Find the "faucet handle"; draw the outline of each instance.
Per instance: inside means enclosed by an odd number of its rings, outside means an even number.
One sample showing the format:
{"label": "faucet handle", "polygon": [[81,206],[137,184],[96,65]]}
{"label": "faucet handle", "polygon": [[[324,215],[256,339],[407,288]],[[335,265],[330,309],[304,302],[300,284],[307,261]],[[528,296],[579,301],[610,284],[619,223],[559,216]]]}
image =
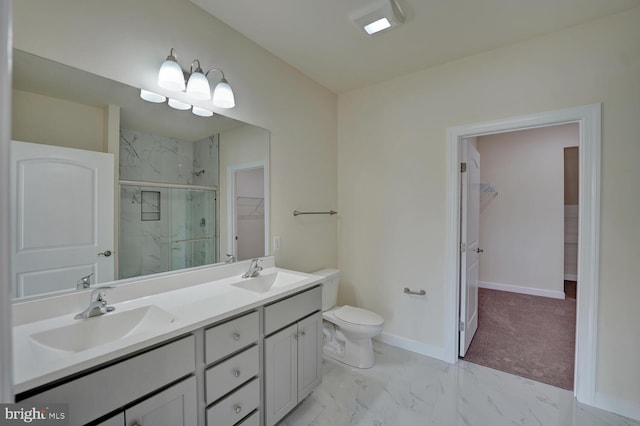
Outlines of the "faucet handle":
{"label": "faucet handle", "polygon": [[102,286],[94,288],[91,294],[91,301],[94,302],[100,301],[104,301],[104,297],[106,296],[106,290],[115,288],[113,287],[115,286]]}
{"label": "faucet handle", "polygon": [[89,288],[91,284],[91,278],[94,274],[93,272],[89,274],[80,278],[77,282],[77,290]]}

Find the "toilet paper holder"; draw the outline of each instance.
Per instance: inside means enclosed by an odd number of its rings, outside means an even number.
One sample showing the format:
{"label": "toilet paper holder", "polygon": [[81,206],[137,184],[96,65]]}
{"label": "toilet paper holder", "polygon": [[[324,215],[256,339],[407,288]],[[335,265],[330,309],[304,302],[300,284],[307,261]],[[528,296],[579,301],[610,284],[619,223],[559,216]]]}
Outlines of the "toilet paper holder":
{"label": "toilet paper holder", "polygon": [[418,291],[413,291],[411,290],[407,287],[404,288],[404,293],[406,294],[422,296],[426,295],[426,291],[423,289],[422,289]]}

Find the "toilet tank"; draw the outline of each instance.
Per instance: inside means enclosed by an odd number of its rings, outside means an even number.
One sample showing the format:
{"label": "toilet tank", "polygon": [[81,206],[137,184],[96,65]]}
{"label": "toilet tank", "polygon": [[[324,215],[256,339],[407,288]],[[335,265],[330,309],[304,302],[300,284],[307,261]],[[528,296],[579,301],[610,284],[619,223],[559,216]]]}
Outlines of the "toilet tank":
{"label": "toilet tank", "polygon": [[323,281],[322,298],[322,312],[327,311],[336,305],[337,301],[340,271],[336,269],[323,269],[312,273],[313,275],[317,275],[325,277]]}

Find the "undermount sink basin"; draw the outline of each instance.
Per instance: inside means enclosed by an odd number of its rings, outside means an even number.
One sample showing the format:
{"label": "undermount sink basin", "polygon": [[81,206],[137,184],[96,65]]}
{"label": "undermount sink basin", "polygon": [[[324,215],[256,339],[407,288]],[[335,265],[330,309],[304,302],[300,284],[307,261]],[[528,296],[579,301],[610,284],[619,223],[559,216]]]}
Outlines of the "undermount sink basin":
{"label": "undermount sink basin", "polygon": [[30,338],[34,341],[49,348],[69,352],[79,352],[123,338],[132,335],[156,329],[175,322],[175,317],[169,313],[153,305],[142,307],[120,312],[116,311],[104,315],[78,320],[72,324],[32,334]]}
{"label": "undermount sink basin", "polygon": [[306,276],[278,271],[267,274],[262,274],[253,278],[248,278],[232,283],[231,285],[257,293],[264,293],[278,287],[283,287],[306,279]]}

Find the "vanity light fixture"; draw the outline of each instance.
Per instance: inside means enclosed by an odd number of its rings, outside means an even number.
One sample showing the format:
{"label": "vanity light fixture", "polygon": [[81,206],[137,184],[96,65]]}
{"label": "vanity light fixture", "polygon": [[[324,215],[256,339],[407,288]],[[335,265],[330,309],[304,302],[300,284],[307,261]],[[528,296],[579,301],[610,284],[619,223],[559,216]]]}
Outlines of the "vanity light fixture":
{"label": "vanity light fixture", "polygon": [[198,116],[205,117],[209,117],[213,116],[213,112],[200,107],[194,105],[192,108],[192,113]]}
{"label": "vanity light fixture", "polygon": [[166,97],[156,93],[143,89],[141,89],[140,93],[140,97],[144,100],[154,103],[162,103],[166,101]]}
{"label": "vanity light fixture", "polygon": [[199,59],[194,59],[188,72],[183,70],[177,61],[175,53],[172,47],[167,58],[163,63],[158,74],[158,85],[163,88],[171,91],[186,92],[187,95],[195,100],[207,100],[212,98],[211,90],[208,78],[209,73],[213,71],[219,72],[222,77],[213,90],[213,105],[220,108],[233,108],[235,105],[235,97],[232,89],[225,77],[224,72],[218,68],[212,68],[205,72],[202,70]]}
{"label": "vanity light fixture", "polygon": [[405,17],[401,9],[396,0],[376,0],[375,2],[361,9],[352,12],[349,16],[353,23],[369,37],[380,32],[391,29],[405,22]]}
{"label": "vanity light fixture", "polygon": [[211,71],[217,71],[221,73],[222,77],[221,79],[214,89],[213,96],[213,104],[218,107],[227,109],[235,107],[235,99],[234,94],[231,87],[226,79],[222,70],[217,68],[213,68],[207,72],[207,74]]}
{"label": "vanity light fixture", "polygon": [[[200,61],[196,58],[192,63],[190,71],[190,75],[186,87],[186,94],[198,100],[207,100],[211,98],[210,86],[206,76],[200,66]],[[197,66],[194,70],[193,65],[197,62]]]}
{"label": "vanity light fixture", "polygon": [[170,53],[162,64],[158,74],[158,85],[165,89],[173,91],[185,91],[185,84],[183,72],[181,67],[178,63],[172,47]]}
{"label": "vanity light fixture", "polygon": [[169,106],[175,109],[180,110],[189,110],[191,107],[191,105],[187,103],[177,100],[178,99],[169,98],[168,103]]}

